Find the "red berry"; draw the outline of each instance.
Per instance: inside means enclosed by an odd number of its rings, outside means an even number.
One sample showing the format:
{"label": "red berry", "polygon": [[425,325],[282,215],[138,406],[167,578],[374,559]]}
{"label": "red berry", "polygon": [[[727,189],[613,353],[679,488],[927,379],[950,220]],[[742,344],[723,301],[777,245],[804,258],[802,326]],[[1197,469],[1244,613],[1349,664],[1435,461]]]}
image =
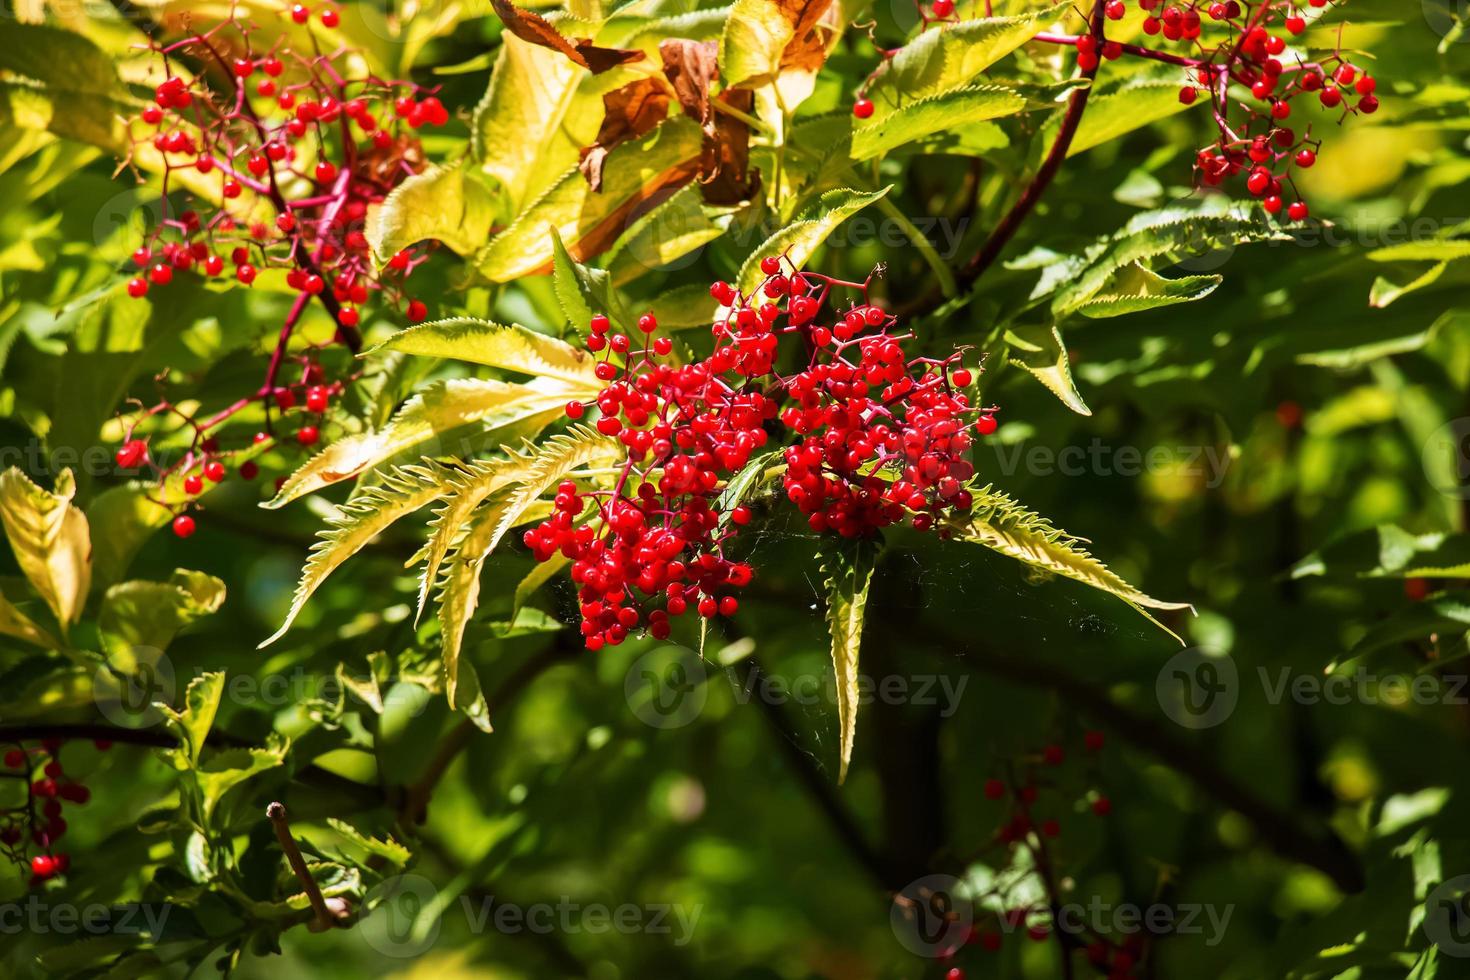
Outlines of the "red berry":
{"label": "red berry", "polygon": [[319,430],[314,426],[303,426],[297,433],[297,440],[300,445],[305,446],[311,446],[317,443],[320,437]]}
{"label": "red berry", "polygon": [[135,277],[129,280],[127,284],[127,292],[130,297],[135,298],[142,298],[147,294],[149,287],[148,282],[144,279]]}
{"label": "red berry", "polygon": [[1110,800],[1104,796],[1099,796],[1092,803],[1091,808],[1094,813],[1099,816],[1107,816],[1111,811],[1112,806]]}
{"label": "red berry", "polygon": [[1178,96],[1180,103],[1187,105],[1191,105],[1197,100],[1198,92],[1193,86],[1184,86],[1180,91]]}
{"label": "red berry", "polygon": [[1419,602],[1426,598],[1432,590],[1428,579],[1419,577],[1405,579],[1403,587],[1406,598],[1413,602]]}
{"label": "red berry", "polygon": [[327,8],[322,11],[321,16],[321,22],[328,28],[336,28],[340,22],[340,16],[338,12],[335,8]]}
{"label": "red berry", "polygon": [[1298,166],[1305,168],[1311,168],[1315,163],[1317,158],[1316,154],[1313,150],[1306,148],[1302,148],[1296,155],[1295,160]]}
{"label": "red berry", "polygon": [[658,325],[656,317],[651,312],[640,317],[637,323],[640,330],[645,333],[651,333],[655,331]]}
{"label": "red berry", "polygon": [[12,769],[21,768],[25,762],[25,754],[22,750],[14,749],[6,752],[4,759],[5,766]]}
{"label": "red berry", "polygon": [[407,318],[410,323],[418,323],[424,320],[427,315],[427,308],[425,304],[418,300],[411,300],[408,304],[406,314]]}
{"label": "red berry", "polygon": [[310,17],[310,12],[309,8],[301,4],[295,4],[291,9],[290,13],[294,22],[298,24],[306,24]]}
{"label": "red berry", "polygon": [[49,877],[56,872],[56,864],[55,860],[52,856],[44,854],[35,855],[31,860],[31,868],[33,873],[37,876],[43,878]]}
{"label": "red berry", "polygon": [[157,263],[150,270],[149,277],[153,284],[161,286],[166,285],[171,282],[173,275],[173,270],[171,266],[163,263]]}
{"label": "red berry", "polygon": [[202,492],[203,488],[203,481],[200,476],[191,474],[185,478],[183,485],[186,493],[192,495],[196,495]]}
{"label": "red berry", "polygon": [[574,401],[566,403],[565,412],[567,417],[574,420],[582,418],[584,414],[585,408],[581,402]]}
{"label": "red berry", "polygon": [[1000,799],[1005,795],[1006,789],[1005,785],[1001,780],[993,778],[986,780],[983,790],[985,797],[992,800]]}
{"label": "red berry", "polygon": [[1295,201],[1288,208],[1288,216],[1291,221],[1304,221],[1309,215],[1309,209],[1307,204],[1302,201]]}
{"label": "red berry", "polygon": [[774,256],[765,256],[760,263],[760,268],[763,274],[770,276],[776,275],[780,271],[781,265],[780,257]]}
{"label": "red berry", "polygon": [[172,523],[172,529],[174,534],[180,538],[189,538],[196,530],[195,520],[190,515],[178,515]]}
{"label": "red berry", "polygon": [[306,396],[306,406],[308,410],[317,413],[323,412],[328,408],[329,397],[327,391],[319,386],[314,386],[308,389]]}
{"label": "red berry", "polygon": [[1084,735],[1084,744],[1087,749],[1094,752],[1099,751],[1105,746],[1105,733],[1095,730],[1089,730]]}
{"label": "red berry", "polygon": [[257,273],[256,269],[249,263],[242,263],[236,267],[236,277],[238,281],[245,285],[249,285],[255,280]]}
{"label": "red berry", "polygon": [[1065,753],[1063,749],[1060,745],[1052,744],[1046,746],[1043,751],[1043,759],[1046,764],[1052,766],[1056,766],[1061,765],[1065,758]]}
{"label": "red berry", "polygon": [[940,18],[947,18],[953,14],[954,10],[954,4],[953,0],[934,0],[932,10],[935,17]]}
{"label": "red berry", "polygon": [[1048,838],[1054,838],[1060,835],[1060,825],[1058,820],[1050,819],[1043,822],[1040,827],[1041,833]]}
{"label": "red berry", "polygon": [[994,416],[987,414],[982,416],[975,422],[975,428],[978,433],[983,436],[987,436],[992,434],[998,429],[998,424]]}
{"label": "red berry", "polygon": [[860,98],[854,102],[852,109],[853,115],[860,119],[868,119],[873,115],[875,107],[871,101],[865,98]]}
{"label": "red berry", "polygon": [[223,464],[215,460],[211,460],[204,465],[203,470],[203,474],[210,482],[217,483],[221,482],[226,476],[226,471]]}

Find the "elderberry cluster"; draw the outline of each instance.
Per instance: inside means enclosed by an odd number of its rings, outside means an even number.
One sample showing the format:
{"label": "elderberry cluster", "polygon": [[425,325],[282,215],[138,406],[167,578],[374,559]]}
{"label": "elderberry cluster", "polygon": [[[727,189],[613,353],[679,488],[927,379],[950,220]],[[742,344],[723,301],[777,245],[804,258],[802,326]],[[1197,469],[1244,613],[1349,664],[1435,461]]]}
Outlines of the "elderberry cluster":
{"label": "elderberry cluster", "polygon": [[[308,305],[320,302],[338,327],[335,340],[356,351],[363,309],[376,298],[385,299],[415,324],[427,318],[427,305],[406,293],[408,277],[426,257],[404,249],[378,267],[365,234],[367,211],[425,163],[416,130],[448,124],[451,115],[437,96],[410,82],[387,81],[361,72],[358,54],[348,47],[326,47],[314,36],[256,46],[254,26],[238,16],[180,40],[152,45],[164,77],[132,125],[132,161],[161,171],[163,195],[159,220],[131,256],[140,273],[126,284],[129,295],[138,299],[184,275],[231,276],[245,287],[267,272],[281,273],[297,299],[276,334],[278,340],[262,385],[211,416],[183,410],[165,397],[128,418],[116,461],[123,470],[152,466],[160,483],[170,475],[181,476],[188,507],[210,484],[224,480],[230,460],[214,430],[255,402],[265,407],[266,431],[255,433],[253,446],[276,440],[271,414],[295,412],[294,442],[309,449],[321,440],[321,418],[352,377],[328,381],[314,345],[292,345],[292,336]],[[167,467],[151,456],[147,433],[151,421],[174,415],[194,433],[188,451]],[[174,513],[171,527],[180,538],[194,534],[195,518],[161,499]],[[328,5],[319,11],[320,26],[330,32],[341,22],[337,8]],[[298,3],[288,13],[297,25],[311,24],[311,9]],[[234,466],[241,477],[253,480],[259,465],[249,459]],[[172,192],[182,187],[193,199],[194,208],[177,208]],[[283,377],[291,361],[300,368],[296,380]]]}
{"label": "elderberry cluster", "polygon": [[[0,780],[13,781],[23,786],[24,799],[10,802],[11,793],[7,791],[7,800],[0,808],[0,849],[8,860],[30,871],[30,884],[35,887],[67,871],[70,866],[70,855],[56,849],[56,844],[67,832],[68,826],[63,814],[64,804],[82,805],[90,801],[90,791],[82,782],[67,775],[60,760],[63,741],[48,737],[35,748],[12,748],[4,754]],[[94,743],[100,751],[110,748],[111,742],[100,740]]]}
{"label": "elderberry cluster", "polygon": [[[1247,190],[1271,216],[1284,213],[1292,221],[1306,220],[1311,211],[1294,183],[1294,171],[1314,166],[1322,141],[1312,138],[1310,122],[1299,128],[1285,125],[1296,114],[1298,97],[1309,96],[1330,112],[1339,110],[1338,123],[1355,114],[1371,115],[1379,109],[1376,78],[1350,61],[1338,45],[1329,56],[1314,60],[1304,48],[1293,47],[1293,40],[1307,32],[1313,12],[1333,5],[1333,0],[1268,0],[1254,5],[1232,0],[1165,4],[1164,0],[1136,0],[1148,15],[1142,23],[1145,34],[1188,43],[1195,55],[1178,59],[1192,80],[1180,89],[1179,100],[1189,106],[1202,97],[1208,99],[1219,136],[1214,145],[1199,151],[1195,166],[1203,184],[1215,187],[1243,173]],[[1096,66],[1096,48],[1090,36],[1079,40],[1079,65],[1087,58]],[[1106,6],[1109,18],[1121,18],[1127,10],[1125,0],[1114,0]],[[1105,58],[1122,54],[1104,48]]]}
{"label": "elderberry cluster", "polygon": [[[896,319],[867,300],[868,283],[848,283],[796,269],[781,257],[767,256],[759,265],[765,278],[746,295],[722,281],[710,287],[723,312],[712,327],[713,351],[689,365],[671,363],[673,346],[651,313],[638,318],[637,331],[617,332],[606,316],[593,317],[586,347],[600,358],[594,372],[607,386],[591,403],[568,403],[566,415],[576,421],[595,408],[597,431],[620,441],[627,451],[613,490],[585,490],[570,478],[558,487],[552,517],[524,533],[524,542],[541,562],[559,554],[570,561],[589,649],[618,644],[637,629],[663,639],[670,634],[670,620],[692,609],[705,618],[737,612],[736,592],[752,580],[751,566],[726,556],[727,546],[752,517],[749,507],[730,496],[730,479],[752,464],[783,470],[784,491],[815,531],[859,538],[906,519],[922,530],[969,511],[974,467],[964,456],[974,437],[996,431],[994,413],[975,407],[967,390],[975,376],[960,366],[961,350],[942,360],[907,356]],[[834,287],[860,290],[864,300],[841,312],[825,310]],[[788,443],[781,454],[756,455],[775,440]]]}

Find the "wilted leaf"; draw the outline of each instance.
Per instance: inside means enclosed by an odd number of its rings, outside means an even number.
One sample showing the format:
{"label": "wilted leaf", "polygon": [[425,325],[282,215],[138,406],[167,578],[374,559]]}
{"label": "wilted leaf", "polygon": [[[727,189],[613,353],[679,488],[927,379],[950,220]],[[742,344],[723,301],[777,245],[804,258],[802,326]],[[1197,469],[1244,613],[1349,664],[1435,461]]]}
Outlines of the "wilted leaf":
{"label": "wilted leaf", "polygon": [[581,151],[580,170],[594,193],[601,190],[603,165],[610,151],[616,146],[646,134],[667,117],[670,97],[664,85],[654,78],[641,78],[603,95],[604,118],[594,143]]}
{"label": "wilted leaf", "polygon": [[641,60],[644,56],[642,51],[598,47],[588,39],[577,39],[570,41],[541,16],[518,7],[506,0],[491,0],[492,6],[508,30],[525,41],[559,52],[578,65],[596,74],[629,62]]}

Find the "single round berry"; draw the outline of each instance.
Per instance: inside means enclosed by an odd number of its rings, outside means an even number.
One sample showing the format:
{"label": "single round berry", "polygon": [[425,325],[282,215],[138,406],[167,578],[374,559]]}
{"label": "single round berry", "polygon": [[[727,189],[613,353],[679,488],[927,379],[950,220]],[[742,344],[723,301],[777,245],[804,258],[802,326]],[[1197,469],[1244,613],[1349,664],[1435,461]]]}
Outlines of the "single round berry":
{"label": "single round berry", "polygon": [[307,425],[298,430],[296,437],[299,444],[303,446],[310,446],[314,445],[319,441],[320,435],[318,427]]}
{"label": "single round berry", "polygon": [[185,514],[175,517],[172,523],[172,530],[175,535],[180,538],[187,538],[193,535],[196,529],[196,524],[194,518]]}
{"label": "single round berry", "polygon": [[310,9],[306,6],[302,4],[296,4],[291,7],[290,13],[292,20],[298,24],[306,24],[310,18]]}
{"label": "single round berry", "polygon": [[853,115],[860,119],[868,119],[874,114],[875,106],[871,101],[865,98],[860,98],[854,102],[852,109]]}
{"label": "single round berry", "polygon": [[191,474],[185,478],[183,484],[185,492],[191,495],[197,495],[203,491],[203,481],[201,477],[197,475]]}
{"label": "single round berry", "polygon": [[998,800],[1004,797],[1006,790],[1005,784],[999,779],[992,778],[985,781],[983,792],[986,798],[993,800]]}
{"label": "single round berry", "polygon": [[953,0],[934,0],[932,7],[932,11],[934,16],[941,19],[950,17],[954,11],[954,4]]}
{"label": "single round berry", "polygon": [[423,321],[427,316],[427,306],[421,301],[416,299],[410,301],[407,306],[406,313],[406,317],[410,323],[418,323]]}
{"label": "single round berry", "polygon": [[142,278],[136,277],[129,280],[126,287],[128,295],[132,298],[142,298],[147,294],[149,287],[148,282]]}
{"label": "single round berry", "polygon": [[211,460],[204,465],[203,470],[203,474],[210,482],[217,483],[223,481],[226,475],[226,470],[223,464],[216,460]]}

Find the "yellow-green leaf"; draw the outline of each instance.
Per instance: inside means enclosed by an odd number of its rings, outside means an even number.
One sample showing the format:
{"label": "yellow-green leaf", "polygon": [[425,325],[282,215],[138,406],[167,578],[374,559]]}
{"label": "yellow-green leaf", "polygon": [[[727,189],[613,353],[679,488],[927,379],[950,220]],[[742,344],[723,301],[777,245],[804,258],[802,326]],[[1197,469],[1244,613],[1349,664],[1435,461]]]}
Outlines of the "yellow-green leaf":
{"label": "yellow-green leaf", "polygon": [[394,350],[417,355],[458,359],[533,376],[560,380],[585,397],[593,397],[603,385],[595,376],[595,361],[591,355],[558,339],[541,334],[516,324],[506,325],[470,318],[456,318],[425,323],[396,333],[375,350]]}
{"label": "yellow-green leaf", "polygon": [[852,156],[854,160],[867,160],[909,143],[948,133],[958,135],[979,122],[1019,113],[1032,103],[1020,89],[1001,85],[988,84],[964,87],[911,102],[873,122],[857,127],[853,133]]}
{"label": "yellow-green leaf", "polygon": [[368,216],[366,235],[374,253],[380,261],[385,261],[399,251],[419,241],[431,239],[439,241],[461,255],[471,256],[488,240],[494,217],[494,204],[491,192],[457,165],[452,167],[433,167],[405,179]]}
{"label": "yellow-green leaf", "polygon": [[1005,338],[1009,345],[1008,359],[1038,380],[1070,409],[1080,415],[1087,416],[1093,414],[1077,389],[1070,368],[1070,356],[1059,329],[1054,326],[1049,331],[1035,330],[1007,331]]}
{"label": "yellow-green leaf", "polygon": [[[1074,156],[1133,131],[1191,108],[1179,101],[1180,82],[1176,79],[1145,78],[1132,80],[1113,90],[1092,93],[1078,130],[1068,151],[1068,157]],[[1197,104],[1204,105],[1208,100],[1201,99]]]}
{"label": "yellow-green leaf", "polygon": [[218,610],[225,598],[225,584],[219,578],[203,573],[180,569],[175,571],[168,582],[131,581],[112,586],[104,596],[98,616],[98,627],[103,650],[114,668],[130,673],[137,669],[137,648],[163,651],[182,628],[195,621]]}
{"label": "yellow-green leaf", "polygon": [[285,619],[276,633],[260,643],[260,647],[267,646],[285,634],[312,594],[334,570],[397,520],[428,505],[446,492],[447,484],[442,465],[427,463],[394,468],[387,472],[381,484],[362,487],[343,505],[312,548]]}
{"label": "yellow-green leaf", "polygon": [[61,644],[48,632],[24,614],[0,592],[0,634],[11,636],[47,649],[53,649]]}
{"label": "yellow-green leaf", "polygon": [[839,783],[845,780],[854,743],[859,694],[858,685],[858,664],[865,609],[878,549],[870,540],[859,540],[826,556],[823,566],[827,606],[826,617],[831,636],[831,653],[835,672],[840,740]]}
{"label": "yellow-green leaf", "polygon": [[842,188],[827,192],[801,217],[787,225],[768,239],[748,257],[742,265],[736,281],[741,292],[747,294],[761,283],[765,277],[760,270],[760,260],[766,256],[786,254],[796,267],[802,267],[840,224],[863,208],[885,196],[890,188],[886,187],[879,190],[868,192]]}
{"label": "yellow-green leaf", "polygon": [[539,379],[528,384],[476,379],[448,379],[430,384],[411,397],[384,428],[339,439],[311,458],[288,478],[274,499],[261,505],[274,510],[301,496],[361,474],[412,449],[429,456],[463,455],[462,446],[446,446],[446,442],[457,438],[457,431],[473,425],[480,438],[488,437],[502,443],[533,435],[561,414],[568,400],[590,397],[585,388]]}
{"label": "yellow-green leaf", "polygon": [[556,229],[571,257],[584,261],[607,250],[635,220],[696,178],[702,146],[702,131],[697,123],[682,115],[668,119],[641,138],[623,143],[611,151],[605,164],[601,191],[593,192],[576,166],[570,168],[539,198],[519,213],[513,223],[490,241],[474,259],[481,274],[495,282],[507,282],[526,276],[550,273],[554,259],[550,229]]}
{"label": "yellow-green leaf", "polygon": [[91,579],[91,548],[89,527],[85,514],[70,503],[75,491],[75,481],[71,469],[65,470],[57,477],[55,492],[47,492],[29,480],[20,469],[12,467],[0,475],[0,519],[19,566],[33,587],[51,609],[63,633],[79,618],[86,601]]}
{"label": "yellow-green leaf", "polygon": [[953,528],[957,539],[981,544],[1044,572],[1063,576],[1116,596],[1177,639],[1177,635],[1159,623],[1147,610],[1169,610],[1192,609],[1189,604],[1159,601],[1132,586],[1087,551],[1083,541],[1053,526],[1049,521],[1021,506],[1008,496],[990,487],[975,492],[973,508],[968,520]]}

